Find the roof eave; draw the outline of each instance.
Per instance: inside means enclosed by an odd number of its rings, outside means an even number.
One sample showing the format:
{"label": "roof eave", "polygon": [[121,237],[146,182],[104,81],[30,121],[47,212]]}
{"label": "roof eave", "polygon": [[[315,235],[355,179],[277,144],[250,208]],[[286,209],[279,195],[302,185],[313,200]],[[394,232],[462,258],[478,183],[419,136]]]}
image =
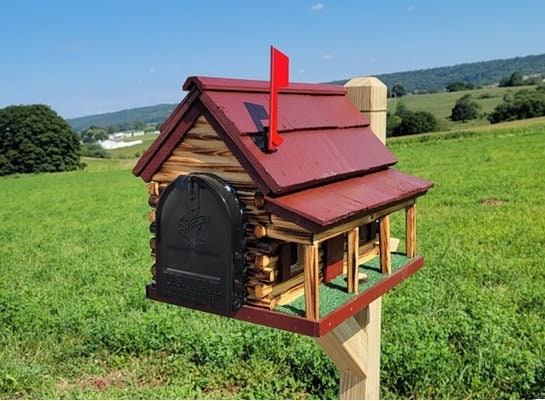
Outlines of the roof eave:
{"label": "roof eave", "polygon": [[417,198],[426,194],[429,189],[433,187],[433,183],[428,181],[391,168],[374,173],[324,185],[277,197],[265,196],[264,208],[269,212],[297,224],[313,233],[320,233],[330,228],[358,220],[367,215],[372,215]]}
{"label": "roof eave", "polygon": [[167,152],[171,153],[174,147],[169,147],[172,143],[174,132],[182,130],[179,140],[198,118],[199,114],[195,114],[195,108],[192,107],[201,94],[200,90],[196,88],[186,96],[160,127],[160,134],[156,139],[140,158],[132,171],[135,176],[140,177],[146,182],[150,181],[153,175],[159,169],[161,164],[165,157],[159,157],[162,153]]}

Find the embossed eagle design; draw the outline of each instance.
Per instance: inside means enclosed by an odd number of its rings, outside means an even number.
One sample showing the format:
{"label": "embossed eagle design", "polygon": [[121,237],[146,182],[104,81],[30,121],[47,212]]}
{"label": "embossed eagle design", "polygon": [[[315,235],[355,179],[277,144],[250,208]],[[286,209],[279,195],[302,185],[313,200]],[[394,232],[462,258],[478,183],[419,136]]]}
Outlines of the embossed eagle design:
{"label": "embossed eagle design", "polygon": [[189,217],[185,215],[178,220],[179,226],[178,233],[182,235],[192,247],[206,245],[207,242],[205,238],[200,237],[200,232],[202,225],[206,223],[210,223],[211,220],[209,216],[199,216]]}

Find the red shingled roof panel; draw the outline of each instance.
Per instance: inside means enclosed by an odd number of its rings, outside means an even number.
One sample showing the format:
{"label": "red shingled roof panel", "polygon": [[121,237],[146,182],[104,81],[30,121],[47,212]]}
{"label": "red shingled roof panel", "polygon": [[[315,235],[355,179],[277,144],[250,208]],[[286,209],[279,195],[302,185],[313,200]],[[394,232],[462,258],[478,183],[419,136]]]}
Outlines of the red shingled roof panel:
{"label": "red shingled roof panel", "polygon": [[279,194],[381,169],[396,163],[395,157],[370,130],[368,121],[349,100],[343,87],[330,85],[292,84],[280,91],[279,102],[278,129],[284,141],[275,153],[264,153],[249,136],[257,134],[259,130],[252,112],[256,110],[261,118],[267,118],[269,103],[268,82],[256,81],[204,78],[190,78],[184,87],[204,90],[199,99],[221,126],[241,153],[239,159],[265,194]]}
{"label": "red shingled roof panel", "polygon": [[433,186],[432,182],[392,169],[387,169],[372,174],[348,179],[278,197],[266,196],[265,209],[284,218],[294,222],[313,232],[319,232],[337,223],[369,213],[378,208],[397,203],[425,194]]}
{"label": "red shingled roof panel", "polygon": [[[368,126],[368,120],[355,108],[347,97],[343,95],[330,96],[320,96],[305,94],[281,94],[279,98],[278,131],[282,132],[306,129],[359,127]],[[268,116],[269,98],[269,93],[206,91],[207,98],[202,100],[210,107],[217,107],[230,120],[234,123],[240,134],[245,135],[257,133],[258,129],[249,111],[249,107],[261,108],[264,114]]]}
{"label": "red shingled roof panel", "polygon": [[365,128],[327,129],[311,131],[296,131],[285,134],[282,146],[274,153],[265,153],[260,150],[250,137],[242,137],[242,149],[249,164],[248,168],[255,171],[267,185],[270,191],[262,191],[266,194],[271,192],[277,194],[312,186],[351,176],[364,174],[384,168],[395,163],[396,159],[393,155],[367,127]]}

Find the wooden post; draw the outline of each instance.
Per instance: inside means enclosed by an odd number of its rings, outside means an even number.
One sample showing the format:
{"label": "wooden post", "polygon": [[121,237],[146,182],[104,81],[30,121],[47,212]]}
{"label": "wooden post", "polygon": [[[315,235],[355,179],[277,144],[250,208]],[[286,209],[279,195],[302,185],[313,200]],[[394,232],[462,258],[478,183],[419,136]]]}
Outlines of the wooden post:
{"label": "wooden post", "polygon": [[347,239],[347,288],[348,292],[358,293],[359,282],[358,271],[359,243],[359,228],[357,227],[348,232]]}
{"label": "wooden post", "polygon": [[406,234],[406,253],[407,257],[414,258],[416,255],[416,205],[415,203],[406,207],[406,228],[405,226]]}
{"label": "wooden post", "polygon": [[318,343],[340,371],[339,399],[379,399],[380,369],[381,316],[381,298],[378,298],[366,308],[360,311],[324,336],[316,339]]}
{"label": "wooden post", "polygon": [[318,246],[315,242],[315,244],[303,246],[304,280],[305,308],[306,318],[313,320],[319,320],[319,287],[320,283],[319,272],[319,255]]}
{"label": "wooden post", "polygon": [[391,265],[390,232],[390,223],[389,214],[379,219],[379,238],[380,246],[379,244],[380,254],[380,262],[381,272],[385,274],[391,274]]}
{"label": "wooden post", "polygon": [[351,79],[344,85],[347,90],[347,95],[354,105],[369,119],[371,128],[377,137],[384,143],[386,143],[386,126],[387,104],[387,86],[375,77],[357,77]]}
{"label": "wooden post", "polygon": [[[379,399],[380,371],[381,303],[380,297],[368,306],[354,315],[323,337],[317,339],[317,342],[336,365],[340,372],[340,399]],[[357,108],[369,118],[371,129],[384,144],[386,141],[387,87],[376,78],[354,78],[345,85],[348,96]],[[389,227],[389,219],[381,226],[388,231],[387,249],[381,249],[381,254],[390,258]]]}

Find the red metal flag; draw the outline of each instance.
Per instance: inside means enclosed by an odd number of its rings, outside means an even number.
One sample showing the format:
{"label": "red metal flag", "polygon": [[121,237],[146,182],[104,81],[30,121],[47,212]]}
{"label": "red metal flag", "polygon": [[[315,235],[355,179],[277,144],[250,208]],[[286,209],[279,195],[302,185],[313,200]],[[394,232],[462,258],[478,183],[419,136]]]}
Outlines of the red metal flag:
{"label": "red metal flag", "polygon": [[278,88],[288,86],[289,82],[289,58],[284,54],[272,46],[271,47],[270,83],[270,96],[269,119],[269,127],[268,150],[272,151],[276,150],[276,147],[281,145],[284,139],[277,133],[278,111]]}

